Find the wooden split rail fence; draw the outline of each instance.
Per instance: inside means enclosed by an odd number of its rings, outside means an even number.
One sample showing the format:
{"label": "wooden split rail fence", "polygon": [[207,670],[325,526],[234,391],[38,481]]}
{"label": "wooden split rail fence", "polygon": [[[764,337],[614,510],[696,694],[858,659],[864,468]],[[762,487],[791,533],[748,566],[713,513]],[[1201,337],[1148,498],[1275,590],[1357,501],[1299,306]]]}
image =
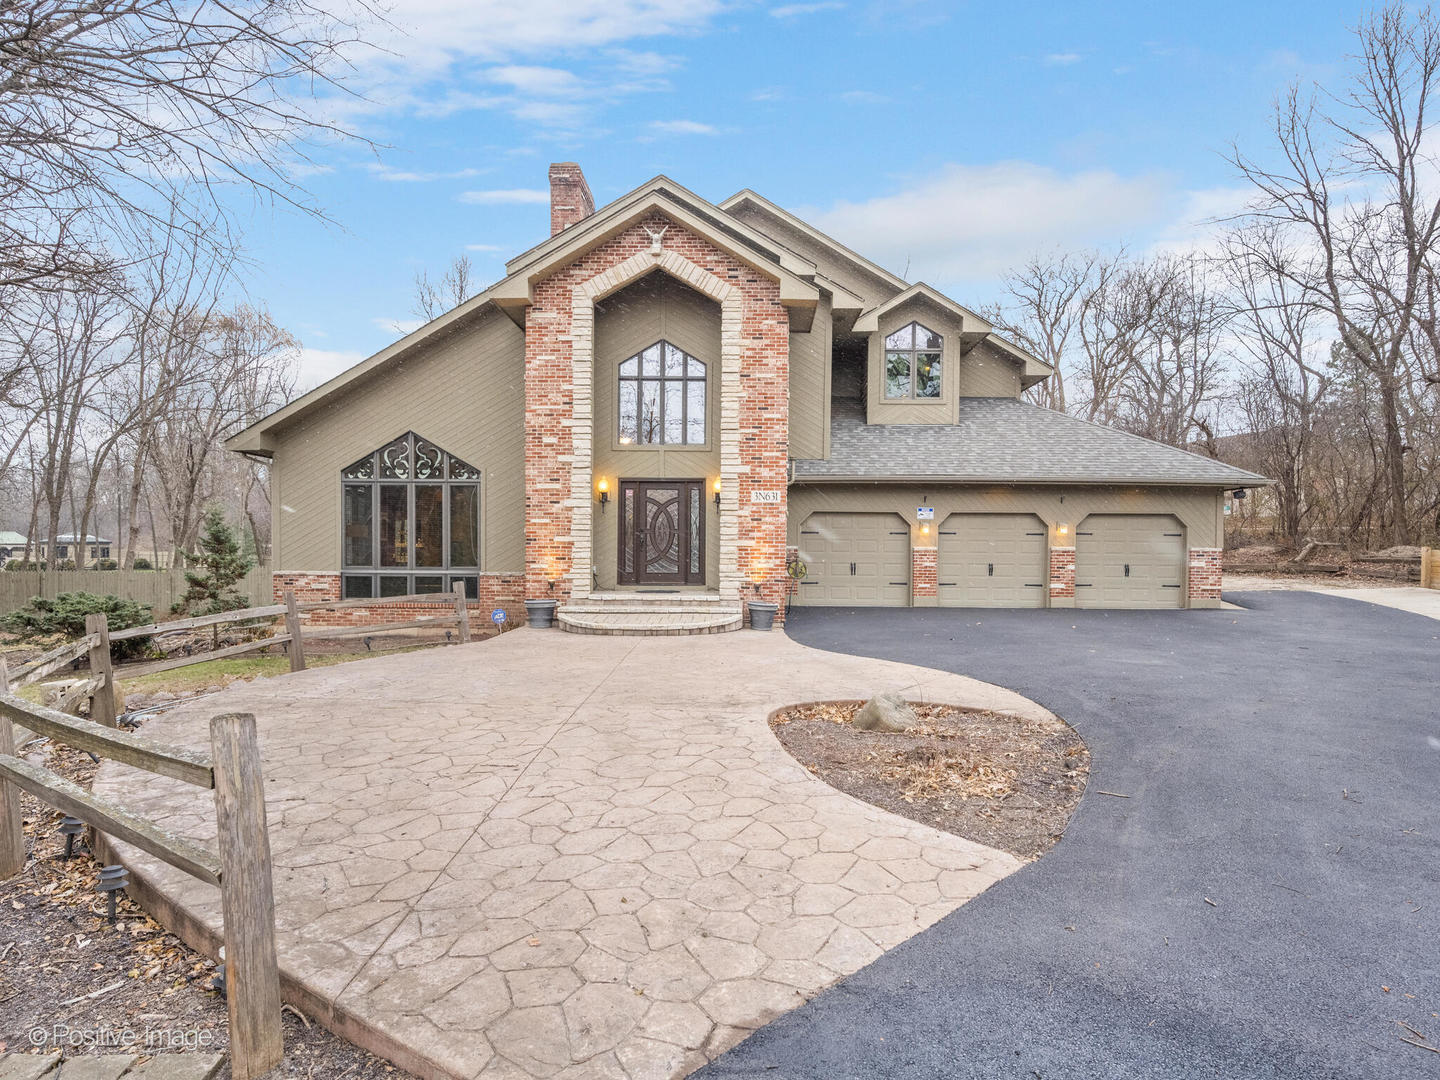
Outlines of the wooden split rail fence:
{"label": "wooden split rail fence", "polygon": [[[286,643],[292,672],[305,669],[304,644],[306,639],[357,636],[414,628],[455,626],[461,643],[470,640],[467,602],[463,592],[301,604],[287,591],[283,603],[110,632],[104,614],[88,616],[85,636],[46,652],[11,674],[0,656],[0,880],[21,872],[26,860],[20,805],[21,789],[103,834],[131,845],[221,890],[232,1080],[252,1080],[275,1066],[283,1057],[279,979],[275,939],[273,887],[256,720],[250,713],[226,713],[211,718],[209,755],[116,729],[115,677],[109,646],[115,641],[284,616],[284,632],[207,652],[125,667],[122,674],[129,677],[173,669]],[[144,770],[214,791],[219,851],[213,852],[16,755],[16,728]],[[84,719],[21,699],[14,692],[83,658],[89,658],[91,718]],[[304,630],[302,612],[377,606],[436,602],[452,609],[447,614],[368,626]]]}
{"label": "wooden split rail fence", "polygon": [[[7,879],[22,871],[26,858],[19,797],[21,789],[106,835],[129,844],[220,889],[224,922],[225,970],[233,1080],[252,1080],[280,1063],[283,1056],[280,989],[276,950],[272,876],[256,724],[253,714],[231,713],[214,716],[210,724],[211,752],[208,756],[27,702],[8,692],[0,695],[0,879]],[[218,830],[218,853],[193,843],[16,755],[16,726],[65,744],[213,791]]]}

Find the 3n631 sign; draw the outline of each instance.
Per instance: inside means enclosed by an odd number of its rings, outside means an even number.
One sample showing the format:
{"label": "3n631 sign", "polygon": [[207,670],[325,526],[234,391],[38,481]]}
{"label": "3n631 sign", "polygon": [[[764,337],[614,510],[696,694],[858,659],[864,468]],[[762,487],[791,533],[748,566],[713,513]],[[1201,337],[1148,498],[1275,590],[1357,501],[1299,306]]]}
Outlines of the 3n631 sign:
{"label": "3n631 sign", "polygon": [[750,504],[769,505],[779,505],[782,501],[782,492],[778,490],[752,490],[750,494]]}

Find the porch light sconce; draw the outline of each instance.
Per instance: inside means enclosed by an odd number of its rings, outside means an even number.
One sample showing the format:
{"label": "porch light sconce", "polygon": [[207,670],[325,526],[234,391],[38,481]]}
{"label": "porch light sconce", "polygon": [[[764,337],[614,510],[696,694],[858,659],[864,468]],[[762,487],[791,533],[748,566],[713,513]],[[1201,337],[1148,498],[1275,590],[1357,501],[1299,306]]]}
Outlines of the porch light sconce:
{"label": "porch light sconce", "polygon": [[1066,536],[1069,532],[1069,526],[1066,524],[1059,524],[1057,527],[1057,534],[1062,537]]}
{"label": "porch light sconce", "polygon": [[920,531],[923,536],[928,536],[930,531],[929,524],[925,525],[922,525]]}
{"label": "porch light sconce", "polygon": [[607,479],[602,477],[597,481],[598,500],[603,513],[609,501],[609,485]]}
{"label": "porch light sconce", "polygon": [[721,499],[721,480],[718,476],[713,482],[714,503],[717,513],[720,509]]}

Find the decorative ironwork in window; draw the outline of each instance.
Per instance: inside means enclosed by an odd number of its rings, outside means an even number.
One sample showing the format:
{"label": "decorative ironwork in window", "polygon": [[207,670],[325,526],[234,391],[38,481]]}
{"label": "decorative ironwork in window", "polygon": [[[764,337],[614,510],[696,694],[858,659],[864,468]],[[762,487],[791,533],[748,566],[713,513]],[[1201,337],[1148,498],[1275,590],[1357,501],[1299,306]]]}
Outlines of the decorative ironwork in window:
{"label": "decorative ironwork in window", "polygon": [[917,322],[913,322],[885,337],[885,398],[890,399],[932,399],[941,397],[943,337]]}
{"label": "decorative ironwork in window", "polygon": [[342,470],[342,592],[346,598],[446,592],[463,587],[472,598],[478,594],[479,550],[479,470],[411,432]]}
{"label": "decorative ironwork in window", "polygon": [[706,364],[663,339],[624,361],[619,366],[619,440],[622,445],[655,444],[700,445],[706,443]]}

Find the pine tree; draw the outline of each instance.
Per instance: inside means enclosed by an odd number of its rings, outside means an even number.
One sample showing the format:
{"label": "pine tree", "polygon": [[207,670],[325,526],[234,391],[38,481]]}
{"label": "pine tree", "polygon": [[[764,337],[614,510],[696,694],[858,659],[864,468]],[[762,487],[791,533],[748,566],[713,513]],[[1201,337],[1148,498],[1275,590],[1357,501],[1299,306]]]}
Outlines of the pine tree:
{"label": "pine tree", "polygon": [[256,564],[242,552],[238,538],[225,520],[223,512],[218,506],[206,510],[198,552],[185,552],[186,563],[198,569],[199,573],[187,569],[185,576],[188,588],[184,598],[185,605],[192,614],[215,614],[248,606],[247,598],[233,586]]}

